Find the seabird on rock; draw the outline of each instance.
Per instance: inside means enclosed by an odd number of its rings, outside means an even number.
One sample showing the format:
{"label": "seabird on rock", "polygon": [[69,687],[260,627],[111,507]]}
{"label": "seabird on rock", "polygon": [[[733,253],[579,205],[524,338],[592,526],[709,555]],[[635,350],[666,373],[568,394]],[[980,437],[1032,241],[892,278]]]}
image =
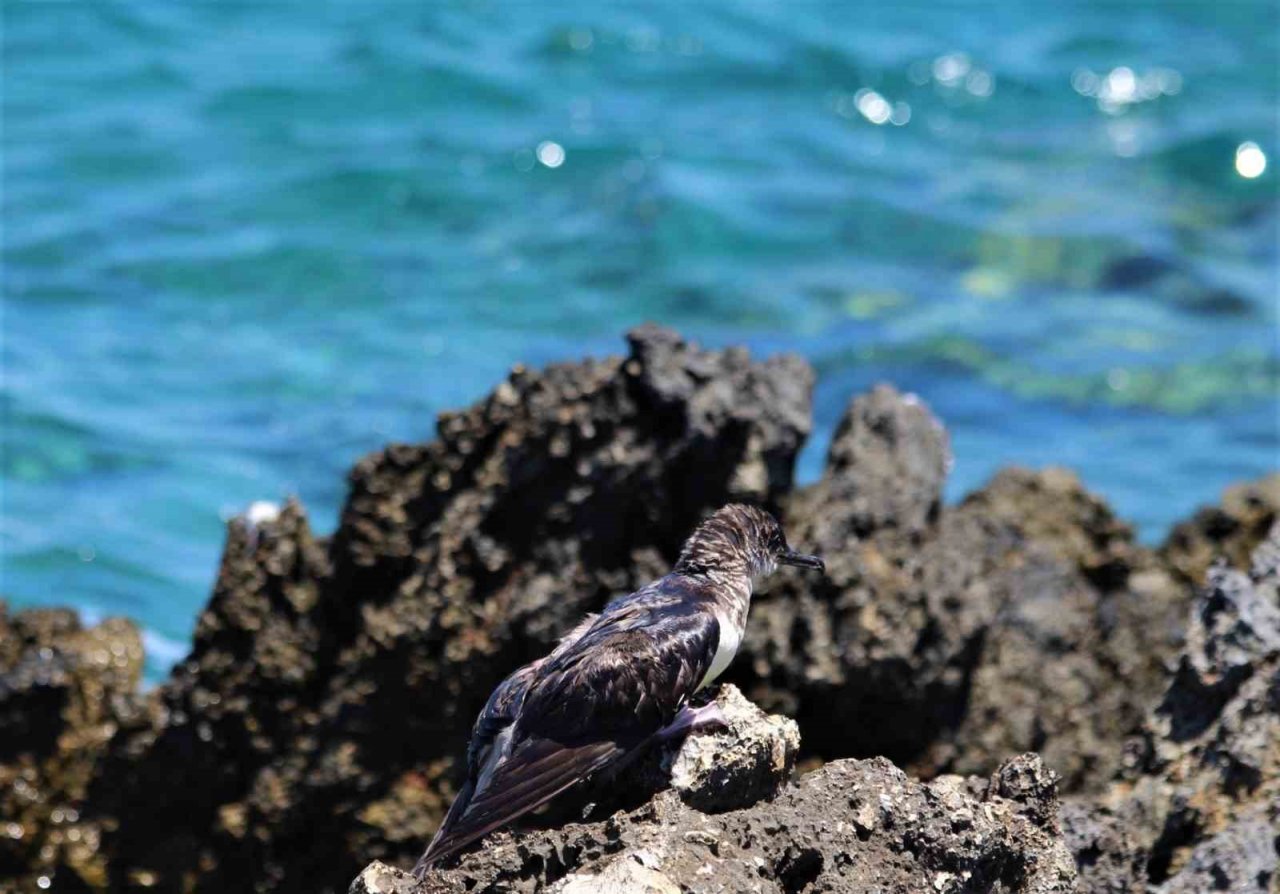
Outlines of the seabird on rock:
{"label": "seabird on rock", "polygon": [[823,570],[821,559],[790,550],[779,523],[766,510],[733,503],[712,514],[688,539],[672,572],[634,593],[611,602],[599,615],[589,615],[547,656],[517,670],[495,689],[475,722],[467,756],[469,775],[440,827],[413,871],[421,879],[430,866],[493,830],[538,807],[585,778],[626,761],[650,743],[724,722],[715,703],[696,709],[689,705],[690,696],[719,677],[731,662],[743,637],[754,582],[773,572],[779,563]]}

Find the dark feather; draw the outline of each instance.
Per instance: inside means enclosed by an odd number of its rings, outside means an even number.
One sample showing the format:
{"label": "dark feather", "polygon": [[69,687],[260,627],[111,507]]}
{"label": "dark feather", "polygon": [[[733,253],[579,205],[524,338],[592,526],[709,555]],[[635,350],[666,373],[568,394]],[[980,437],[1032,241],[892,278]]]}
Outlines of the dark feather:
{"label": "dark feather", "polygon": [[[452,854],[484,835],[537,808],[583,779],[627,756],[627,751],[614,742],[600,742],[571,747],[543,739],[532,739],[521,743],[495,772],[482,792],[473,795],[469,782],[451,808],[441,828],[414,869],[414,874],[420,878],[431,864]],[[459,810],[457,805],[465,799],[467,803]]]}
{"label": "dark feather", "polygon": [[415,877],[422,878],[432,862],[458,849],[455,847],[445,851],[446,836],[450,836],[465,812],[474,791],[474,783],[469,778],[456,796],[440,826],[423,854],[415,865],[412,871]]}
{"label": "dark feather", "polygon": [[468,754],[468,780],[414,871],[420,878],[431,864],[539,806],[589,776],[620,763],[634,754],[670,721],[706,675],[719,641],[719,624],[714,612],[708,610],[701,586],[684,576],[670,575],[610,605],[598,616],[581,624],[550,655],[513,673],[494,691],[477,720]]}

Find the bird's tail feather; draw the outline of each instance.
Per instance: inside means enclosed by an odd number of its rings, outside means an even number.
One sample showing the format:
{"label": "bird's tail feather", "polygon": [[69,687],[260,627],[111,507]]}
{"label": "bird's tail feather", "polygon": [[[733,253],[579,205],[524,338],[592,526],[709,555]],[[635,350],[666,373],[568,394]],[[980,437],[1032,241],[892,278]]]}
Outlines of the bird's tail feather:
{"label": "bird's tail feather", "polygon": [[495,772],[482,790],[472,791],[469,783],[460,793],[432,841],[414,869],[414,876],[422,878],[430,866],[486,834],[539,807],[577,782],[626,756],[629,750],[614,742],[608,741],[569,747],[547,739],[534,738],[521,743]]}
{"label": "bird's tail feather", "polygon": [[456,796],[439,827],[428,846],[414,867],[412,872],[415,877],[421,879],[432,862],[440,858],[439,847],[441,840],[458,821],[465,811],[466,807],[470,801],[474,790],[473,782],[469,779]]}

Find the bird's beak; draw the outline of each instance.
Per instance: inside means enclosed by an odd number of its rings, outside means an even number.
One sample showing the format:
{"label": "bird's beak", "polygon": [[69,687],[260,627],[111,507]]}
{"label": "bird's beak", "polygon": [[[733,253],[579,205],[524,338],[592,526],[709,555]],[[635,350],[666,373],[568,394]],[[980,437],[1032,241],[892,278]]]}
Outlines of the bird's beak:
{"label": "bird's beak", "polygon": [[817,556],[802,554],[790,549],[789,549],[779,555],[777,559],[778,563],[793,566],[821,571],[825,570],[824,562]]}

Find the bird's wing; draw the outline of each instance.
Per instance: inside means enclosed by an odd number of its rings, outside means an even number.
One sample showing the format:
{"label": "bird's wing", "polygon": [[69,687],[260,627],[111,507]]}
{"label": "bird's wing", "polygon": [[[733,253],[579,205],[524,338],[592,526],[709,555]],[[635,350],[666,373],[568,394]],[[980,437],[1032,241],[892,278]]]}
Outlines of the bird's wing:
{"label": "bird's wing", "polygon": [[[521,667],[504,679],[493,691],[474,723],[467,756],[468,782],[473,789],[478,776],[489,762],[489,752],[497,737],[514,722],[529,688],[542,665],[570,648],[594,622],[598,616],[590,613],[586,618],[561,639],[555,650],[548,656]],[[455,800],[454,807],[463,798],[461,794]]]}
{"label": "bird's wing", "polygon": [[[719,630],[715,616],[674,598],[623,600],[608,607],[586,630],[534,666],[527,686],[521,689],[516,720],[489,738],[479,770],[473,773],[414,872],[421,877],[427,867],[491,831],[544,804],[579,781],[631,756],[669,721],[707,671],[718,642]],[[513,703],[496,692],[489,702]]]}
{"label": "bird's wing", "polygon": [[610,736],[621,741],[648,737],[670,721],[683,702],[695,691],[714,658],[720,634],[716,615],[667,587],[653,586],[608,606],[595,623],[566,650],[548,657],[526,695],[518,721],[519,733],[566,740]]}

